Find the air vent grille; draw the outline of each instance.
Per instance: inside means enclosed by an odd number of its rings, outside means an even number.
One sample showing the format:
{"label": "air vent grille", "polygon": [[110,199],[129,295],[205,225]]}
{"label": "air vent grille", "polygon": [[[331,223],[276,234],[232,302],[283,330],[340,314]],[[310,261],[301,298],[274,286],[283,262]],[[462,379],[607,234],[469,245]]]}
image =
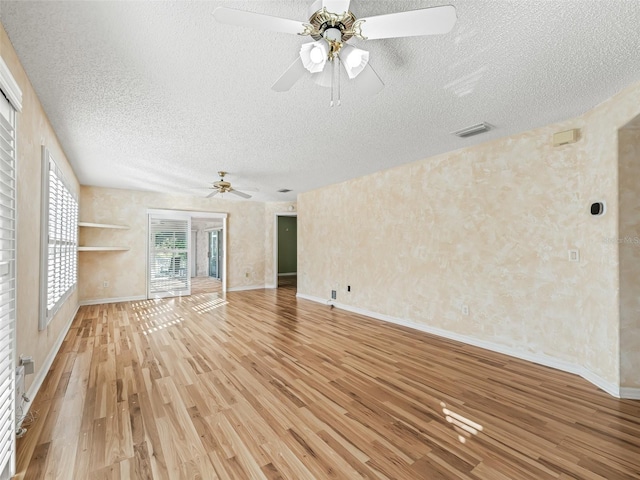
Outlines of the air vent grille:
{"label": "air vent grille", "polygon": [[478,124],[470,126],[460,130],[452,132],[452,134],[462,138],[468,137],[479,134],[484,133],[488,131],[492,128],[489,124],[483,122]]}

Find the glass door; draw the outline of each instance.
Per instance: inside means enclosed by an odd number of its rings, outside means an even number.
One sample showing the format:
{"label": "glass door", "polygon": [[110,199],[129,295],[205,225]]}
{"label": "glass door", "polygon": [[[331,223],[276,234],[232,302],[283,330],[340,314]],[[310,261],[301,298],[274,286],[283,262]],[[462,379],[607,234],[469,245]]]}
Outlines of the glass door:
{"label": "glass door", "polygon": [[149,273],[148,282],[148,298],[155,298],[186,295],[190,295],[191,285],[190,272],[191,268],[190,261],[190,245],[191,221],[190,217],[186,217],[167,215],[149,214],[149,250],[148,269]]}
{"label": "glass door", "polygon": [[208,251],[209,259],[209,276],[220,280],[220,233],[219,229],[214,231],[209,231],[209,253]]}

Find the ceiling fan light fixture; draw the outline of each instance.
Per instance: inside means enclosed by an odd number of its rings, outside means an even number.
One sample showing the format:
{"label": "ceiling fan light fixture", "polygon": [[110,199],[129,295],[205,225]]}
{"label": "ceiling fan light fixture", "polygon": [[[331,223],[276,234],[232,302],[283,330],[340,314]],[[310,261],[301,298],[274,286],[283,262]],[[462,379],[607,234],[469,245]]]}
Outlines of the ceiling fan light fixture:
{"label": "ceiling fan light fixture", "polygon": [[307,43],[302,45],[300,51],[300,57],[305,68],[312,73],[317,73],[323,70],[328,58],[328,50],[327,43],[323,40],[319,40],[319,41]]}
{"label": "ceiling fan light fixture", "polygon": [[341,55],[342,63],[350,79],[356,78],[366,67],[369,61],[369,52],[364,50],[353,47],[349,48],[343,48],[343,52]]}

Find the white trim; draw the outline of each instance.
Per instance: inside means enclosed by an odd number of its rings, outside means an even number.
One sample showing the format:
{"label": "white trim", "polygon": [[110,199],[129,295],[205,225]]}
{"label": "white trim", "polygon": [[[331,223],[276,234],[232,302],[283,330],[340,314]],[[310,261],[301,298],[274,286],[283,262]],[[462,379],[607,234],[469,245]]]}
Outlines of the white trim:
{"label": "white trim", "polygon": [[297,274],[297,272],[291,272],[287,273],[278,273],[277,275],[278,277],[283,276],[296,276]]}
{"label": "white trim", "polygon": [[620,398],[627,399],[631,399],[640,400],[640,388],[625,387],[621,387],[620,390]]}
{"label": "white trim", "polygon": [[[410,321],[374,312],[344,304],[328,299],[297,293],[298,298],[304,299],[327,305],[331,305],[340,309],[409,328],[463,343],[475,346],[556,369],[578,375],[616,398],[621,398],[623,392],[617,385],[606,380],[582,366],[543,354],[523,351],[510,347],[445,330],[420,323]],[[631,392],[627,394],[640,394],[640,388],[637,392]],[[623,398],[637,398],[624,396]]]}
{"label": "white trim", "polygon": [[[48,266],[47,262],[48,254],[48,221],[49,173],[49,163],[41,160],[41,180],[40,233],[40,270],[39,293],[39,309],[38,330],[41,331],[45,330],[48,324],[47,313],[47,294],[46,289],[43,285],[48,277]],[[46,149],[42,144],[41,149],[41,155],[44,160]]]}
{"label": "white trim", "polygon": [[0,88],[16,111],[21,113],[22,109],[22,92],[20,88],[11,73],[3,58],[0,56]]}
{"label": "white trim", "polygon": [[[223,248],[221,265],[219,265],[219,268],[222,267],[221,272],[219,272],[222,279],[222,292],[223,294],[227,292],[228,262],[228,256],[227,252],[228,242],[228,220],[226,216],[223,218],[222,237],[222,248]],[[221,245],[218,245],[219,250]]]}
{"label": "white trim", "polygon": [[26,393],[31,402],[25,402],[26,406],[22,414],[23,416],[27,414],[33,401],[48,373],[69,331],[72,324],[75,319],[79,309],[79,304],[68,320],[66,324],[61,331],[55,343],[47,356],[43,362],[38,372]]}
{"label": "white trim", "polygon": [[232,292],[243,291],[251,290],[266,289],[265,285],[247,285],[249,286],[245,286],[231,287],[227,289],[228,292]]}
{"label": "white trim", "polygon": [[138,295],[140,296],[120,297],[110,298],[96,299],[84,300],[79,302],[79,306],[84,306],[104,304],[117,303],[133,301],[139,301],[147,299],[146,295]]}
{"label": "white trim", "polygon": [[147,208],[147,214],[176,216],[174,215],[179,214],[183,214],[188,217],[205,218],[214,218],[223,219],[228,217],[228,213],[209,211],[197,211],[191,210],[169,209],[159,209]]}
{"label": "white trim", "polygon": [[575,373],[591,383],[595,385],[607,393],[617,398],[621,398],[621,394],[619,385],[608,381],[601,377],[597,374],[591,371],[586,367],[578,365],[574,367],[579,371],[575,372]]}
{"label": "white trim", "polygon": [[263,287],[266,289],[273,289],[278,288],[277,285],[273,284],[267,284]]}
{"label": "white trim", "polygon": [[[272,288],[277,288],[278,282],[278,216],[295,217],[299,216],[297,211],[289,211],[287,212],[278,212],[274,213],[274,221],[273,254],[273,282],[276,286]],[[297,244],[297,238],[296,241]]]}

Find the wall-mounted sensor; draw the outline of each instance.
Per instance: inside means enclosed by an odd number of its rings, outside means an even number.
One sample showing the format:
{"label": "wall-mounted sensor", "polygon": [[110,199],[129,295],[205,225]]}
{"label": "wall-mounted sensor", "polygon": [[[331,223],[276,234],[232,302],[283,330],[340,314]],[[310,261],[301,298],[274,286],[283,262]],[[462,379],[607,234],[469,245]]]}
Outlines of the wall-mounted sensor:
{"label": "wall-mounted sensor", "polygon": [[605,212],[605,203],[603,202],[593,202],[590,207],[590,211],[591,215],[596,216],[600,216],[604,214]]}

